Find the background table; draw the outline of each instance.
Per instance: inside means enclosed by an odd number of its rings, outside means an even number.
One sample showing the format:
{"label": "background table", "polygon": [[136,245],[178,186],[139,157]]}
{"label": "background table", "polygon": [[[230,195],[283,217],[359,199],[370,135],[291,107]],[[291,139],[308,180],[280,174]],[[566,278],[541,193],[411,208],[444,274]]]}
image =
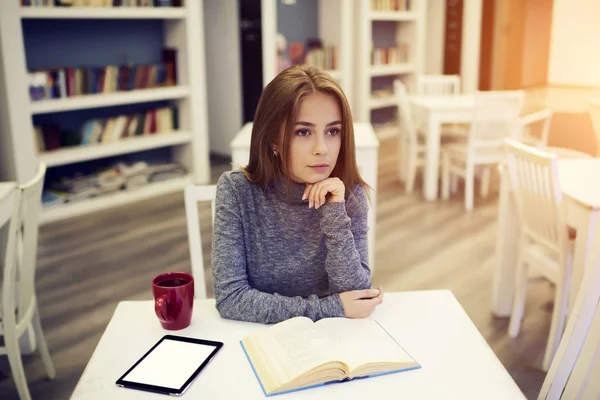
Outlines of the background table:
{"label": "background table", "polygon": [[[448,124],[455,123],[462,124],[472,122],[476,97],[472,94],[460,94],[449,96],[409,96],[409,101],[412,108],[416,111],[418,115],[423,115],[427,122],[425,129],[427,134],[426,145],[426,161],[424,174],[423,193],[425,200],[430,201],[436,200],[438,196],[438,189],[439,167],[441,136],[441,128],[443,124]],[[521,115],[524,116],[539,111],[539,107],[524,107]]]}
{"label": "background table", "polygon": [[[370,123],[354,123],[354,130],[357,166],[361,175],[364,180],[371,188],[368,221],[368,228],[369,267],[373,273],[375,266],[375,221],[377,198],[378,149],[379,147],[379,142]],[[232,163],[234,168],[242,167],[247,165],[249,160],[252,126],[254,125],[250,122],[244,125],[242,129],[231,142],[230,145],[232,152]]]}
{"label": "background table", "polygon": [[[386,293],[383,304],[371,315],[422,365],[421,369],[305,390],[283,395],[281,399],[412,399],[478,399],[497,400],[525,399],[522,393],[472,323],[450,291],[422,291],[420,292]],[[119,304],[79,382],[72,396],[73,400],[98,399],[165,399],[164,395],[154,394],[116,387],[115,382],[131,365],[166,333],[225,342],[223,348],[199,375],[182,398],[197,399],[265,399],[264,395],[239,343],[246,335],[261,329],[266,329],[265,325],[221,319],[216,310],[214,300],[196,300],[192,324],[184,330],[173,332],[162,330],[154,313],[153,301],[123,302]]]}

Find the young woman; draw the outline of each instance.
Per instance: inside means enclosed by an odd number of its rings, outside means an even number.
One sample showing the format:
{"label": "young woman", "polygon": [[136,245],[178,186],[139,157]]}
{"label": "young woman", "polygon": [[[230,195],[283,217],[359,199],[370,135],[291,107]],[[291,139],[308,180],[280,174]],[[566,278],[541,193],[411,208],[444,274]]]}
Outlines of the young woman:
{"label": "young woman", "polygon": [[295,316],[306,316],[314,320],[329,317],[361,318],[368,316],[383,299],[383,291],[371,289],[371,277],[368,265],[367,232],[367,187],[357,171],[352,118],[346,98],[336,82],[325,72],[309,66],[299,65],[284,70],[265,88],[259,101],[253,124],[249,163],[246,168],[224,173],[217,184],[212,254],[212,266],[217,309],[224,318],[265,323],[276,323]]}

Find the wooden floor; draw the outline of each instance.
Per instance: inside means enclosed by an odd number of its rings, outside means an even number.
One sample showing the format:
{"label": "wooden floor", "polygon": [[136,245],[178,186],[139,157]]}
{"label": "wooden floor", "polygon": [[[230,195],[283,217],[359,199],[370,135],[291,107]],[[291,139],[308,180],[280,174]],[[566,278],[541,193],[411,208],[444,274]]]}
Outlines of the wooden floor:
{"label": "wooden floor", "polygon": [[[38,269],[36,282],[43,328],[57,371],[57,380],[45,381],[43,368],[37,356],[25,356],[25,367],[33,399],[68,399],[94,350],[118,302],[127,299],[151,299],[151,278],[160,272],[172,270],[190,270],[183,197],[179,193],[72,220],[43,226],[40,235]],[[520,336],[512,341],[507,335],[507,319],[493,319],[490,312],[492,269],[496,234],[497,192],[493,192],[489,201],[477,200],[473,213],[465,214],[460,195],[448,202],[423,203],[420,194],[406,196],[395,174],[395,147],[393,139],[381,143],[380,152],[375,283],[383,286],[385,291],[402,291],[432,289],[451,289],[490,346],[528,398],[535,399],[545,375],[538,369],[542,359],[551,315],[552,287],[545,281],[533,281],[530,286],[526,315]],[[0,399],[17,399],[6,357],[0,357]],[[205,254],[209,257],[210,229],[210,225],[203,230]],[[213,181],[228,166],[221,164],[213,169]],[[205,206],[201,214],[202,221],[211,221]],[[116,379],[120,371],[106,371]]]}

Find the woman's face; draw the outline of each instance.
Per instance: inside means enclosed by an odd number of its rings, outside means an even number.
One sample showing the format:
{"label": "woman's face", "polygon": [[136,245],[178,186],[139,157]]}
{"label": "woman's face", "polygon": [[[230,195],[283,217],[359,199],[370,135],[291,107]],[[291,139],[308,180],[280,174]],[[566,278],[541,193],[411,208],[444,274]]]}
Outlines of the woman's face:
{"label": "woman's face", "polygon": [[[341,134],[342,123],[341,111],[334,96],[318,92],[305,96],[301,101],[299,111],[294,127],[290,147],[290,180],[299,183],[315,183],[327,179],[335,168],[342,141]],[[283,126],[281,132],[281,138],[285,134]],[[279,151],[280,143],[273,147]]]}

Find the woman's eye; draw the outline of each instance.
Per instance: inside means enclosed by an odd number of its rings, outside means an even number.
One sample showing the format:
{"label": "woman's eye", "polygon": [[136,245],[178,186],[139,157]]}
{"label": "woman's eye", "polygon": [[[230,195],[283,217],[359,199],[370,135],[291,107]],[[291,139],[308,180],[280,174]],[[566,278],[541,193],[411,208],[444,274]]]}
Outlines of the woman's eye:
{"label": "woman's eye", "polygon": [[328,133],[329,135],[334,136],[338,135],[340,133],[340,129],[338,128],[333,128],[328,131]]}
{"label": "woman's eye", "polygon": [[304,129],[300,130],[297,130],[296,133],[297,136],[306,136],[310,135],[310,130]]}

